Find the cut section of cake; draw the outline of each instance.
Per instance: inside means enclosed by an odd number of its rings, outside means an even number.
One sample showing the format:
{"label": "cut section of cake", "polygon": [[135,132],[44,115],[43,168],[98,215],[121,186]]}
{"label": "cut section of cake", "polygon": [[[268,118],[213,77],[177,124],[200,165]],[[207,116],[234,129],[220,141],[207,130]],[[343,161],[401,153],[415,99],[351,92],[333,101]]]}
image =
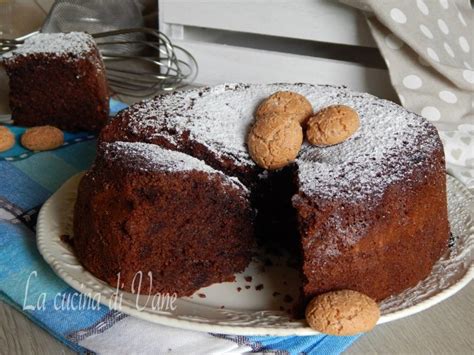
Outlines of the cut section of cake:
{"label": "cut section of cake", "polygon": [[14,123],[21,126],[31,126],[50,125],[67,130],[80,130],[97,131],[106,124],[109,112],[109,95],[103,62],[97,47],[93,39],[89,34],[78,32],[69,33],[42,33],[31,36],[18,49],[4,54],[0,61],[4,66],[9,77],[10,95],[10,106]]}
{"label": "cut section of cake", "polygon": [[98,157],[94,165],[81,181],[74,215],[74,245],[78,258],[89,271],[99,278],[126,290],[148,294],[165,293],[181,296],[191,295],[195,290],[213,283],[232,280],[235,273],[243,271],[250,261],[254,244],[253,229],[253,211],[248,200],[249,190],[235,178],[229,177],[193,157],[146,143],[115,142],[102,144],[99,148]]}

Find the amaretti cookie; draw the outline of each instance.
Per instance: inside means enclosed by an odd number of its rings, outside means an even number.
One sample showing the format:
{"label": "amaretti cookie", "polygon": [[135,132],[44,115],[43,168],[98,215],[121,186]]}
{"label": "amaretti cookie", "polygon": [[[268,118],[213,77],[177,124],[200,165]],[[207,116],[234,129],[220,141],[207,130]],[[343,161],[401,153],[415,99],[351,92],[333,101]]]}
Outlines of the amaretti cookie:
{"label": "amaretti cookie", "polygon": [[279,91],[274,93],[267,98],[259,105],[255,115],[257,120],[264,117],[274,115],[286,115],[294,118],[300,124],[304,125],[307,120],[313,113],[312,105],[304,96],[292,91]]}
{"label": "amaretti cookie", "polygon": [[311,328],[325,334],[346,336],[369,331],[375,326],[380,317],[380,310],[376,302],[369,297],[361,293],[350,290],[338,290],[319,295],[312,299],[308,304],[305,311],[305,318]]}
{"label": "amaretti cookie", "polygon": [[296,158],[303,142],[303,131],[298,121],[292,116],[288,116],[277,114],[272,114],[256,120],[252,127],[248,136],[247,143],[249,149],[249,153],[253,160],[261,167],[271,170],[281,169]]}
{"label": "amaretti cookie", "polygon": [[52,150],[57,148],[63,145],[64,141],[64,133],[59,129],[55,127],[51,126],[40,126],[36,127],[28,128],[21,137],[21,144],[26,148],[33,151],[39,151]]}
{"label": "amaretti cookie", "polygon": [[0,152],[3,152],[8,150],[12,148],[15,144],[15,137],[13,133],[6,127],[2,126],[0,126]]}

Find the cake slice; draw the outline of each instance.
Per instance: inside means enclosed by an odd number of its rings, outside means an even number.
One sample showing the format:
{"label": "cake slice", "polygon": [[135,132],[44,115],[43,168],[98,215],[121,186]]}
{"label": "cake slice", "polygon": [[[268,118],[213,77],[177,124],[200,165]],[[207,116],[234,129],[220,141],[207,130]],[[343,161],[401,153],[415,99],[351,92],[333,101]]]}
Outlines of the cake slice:
{"label": "cake slice", "polygon": [[[249,200],[249,191],[236,179],[215,170],[202,161],[185,154],[145,143],[116,142],[100,144],[95,164],[82,180],[79,187],[74,219],[74,248],[80,261],[94,275],[112,285],[120,281],[120,288],[146,294],[165,293],[186,296],[205,286],[213,283],[233,280],[235,273],[243,271],[251,259],[254,242],[252,221],[254,216]],[[137,289],[141,272],[142,278],[141,290]]]}
{"label": "cake slice", "polygon": [[10,105],[13,120],[16,125],[26,126],[52,125],[65,130],[80,130],[97,131],[107,122],[109,111],[109,97],[104,66],[99,52],[93,39],[89,34],[77,32],[69,33],[41,33],[28,38],[22,46],[15,50],[5,54],[2,61],[10,80]]}

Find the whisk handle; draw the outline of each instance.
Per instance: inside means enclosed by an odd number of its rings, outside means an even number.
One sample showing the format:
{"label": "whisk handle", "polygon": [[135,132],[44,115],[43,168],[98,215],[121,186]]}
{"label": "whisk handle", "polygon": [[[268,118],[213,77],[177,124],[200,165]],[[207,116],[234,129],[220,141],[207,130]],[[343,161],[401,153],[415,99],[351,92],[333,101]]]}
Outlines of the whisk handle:
{"label": "whisk handle", "polygon": [[38,33],[39,33],[39,31],[35,31],[28,34],[18,38],[14,39],[12,39],[0,38],[0,55],[17,48],[23,44],[25,39]]}

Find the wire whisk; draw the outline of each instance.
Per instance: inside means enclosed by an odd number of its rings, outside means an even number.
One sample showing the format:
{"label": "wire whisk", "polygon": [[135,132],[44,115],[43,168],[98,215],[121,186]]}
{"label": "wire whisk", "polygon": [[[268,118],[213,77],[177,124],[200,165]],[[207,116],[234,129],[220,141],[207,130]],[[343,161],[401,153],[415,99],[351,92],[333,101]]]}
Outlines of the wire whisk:
{"label": "wire whisk", "polygon": [[[171,91],[183,86],[188,85],[194,81],[198,72],[198,65],[192,54],[180,46],[174,45],[166,35],[156,29],[142,28],[130,28],[103,32],[92,34],[97,43],[105,64],[108,83],[113,93],[140,98],[150,96],[160,91]],[[0,39],[0,55],[8,51],[14,50],[23,44],[25,39],[36,32],[18,39]]]}

